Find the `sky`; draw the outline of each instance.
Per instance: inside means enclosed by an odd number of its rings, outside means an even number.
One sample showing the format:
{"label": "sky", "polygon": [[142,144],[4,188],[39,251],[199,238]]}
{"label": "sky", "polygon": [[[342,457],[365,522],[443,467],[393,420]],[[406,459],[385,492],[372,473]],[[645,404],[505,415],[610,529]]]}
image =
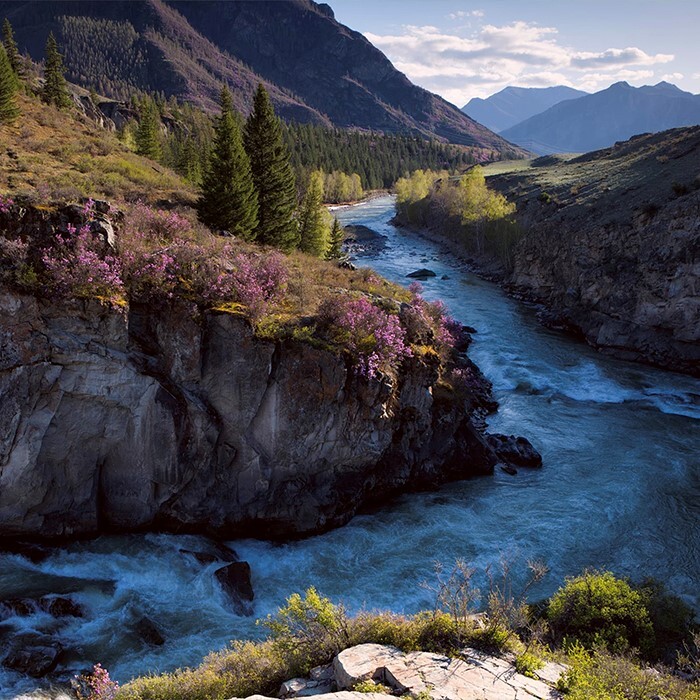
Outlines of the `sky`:
{"label": "sky", "polygon": [[636,86],[667,80],[690,92],[700,93],[700,0],[329,0],[338,21],[362,33],[415,83],[440,95],[461,108],[472,97],[487,97],[507,86],[538,87],[565,85],[592,92],[622,80]]}

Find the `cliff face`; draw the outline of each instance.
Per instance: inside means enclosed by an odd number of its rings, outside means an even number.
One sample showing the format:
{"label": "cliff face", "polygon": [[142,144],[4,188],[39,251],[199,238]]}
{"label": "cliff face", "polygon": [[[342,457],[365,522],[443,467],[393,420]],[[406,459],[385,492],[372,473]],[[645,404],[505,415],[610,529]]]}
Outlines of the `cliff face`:
{"label": "cliff face", "polygon": [[545,303],[551,312],[551,321],[576,329],[593,345],[622,358],[650,363],[664,368],[698,375],[700,371],[700,178],[697,165],[700,154],[700,126],[638,136],[613,147],[571,159],[550,157],[533,160],[528,168],[488,177],[488,183],[515,202],[523,235],[514,250],[512,275],[505,279],[527,295]]}
{"label": "cliff face", "polygon": [[674,202],[653,217],[640,213],[626,225],[597,225],[591,220],[561,220],[533,225],[521,242],[514,264],[511,281],[519,288],[533,293],[554,312],[560,321],[579,330],[590,344],[626,359],[649,362],[660,367],[695,374],[700,373],[700,193],[695,193]]}
{"label": "cliff face", "polygon": [[217,535],[290,536],[316,532],[344,523],[364,503],[396,492],[491,470],[497,459],[464,411],[464,402],[436,397],[437,366],[421,359],[411,359],[397,379],[361,380],[347,367],[343,358],[301,343],[257,340],[244,318],[213,311],[196,320],[189,309],[175,308],[160,313],[134,308],[125,314],[88,301],[56,303],[3,290],[0,294],[0,536],[55,538],[151,528],[199,531]]}

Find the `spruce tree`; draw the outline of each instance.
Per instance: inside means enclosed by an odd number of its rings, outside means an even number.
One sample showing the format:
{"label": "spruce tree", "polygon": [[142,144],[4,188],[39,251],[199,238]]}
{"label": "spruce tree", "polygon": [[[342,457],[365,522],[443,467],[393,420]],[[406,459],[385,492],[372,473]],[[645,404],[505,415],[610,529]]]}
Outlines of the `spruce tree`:
{"label": "spruce tree", "polygon": [[68,92],[64,75],[64,70],[62,57],[58,50],[57,43],[52,33],[50,33],[46,42],[45,57],[44,84],[42,92],[42,99],[48,104],[52,104],[59,108],[65,108],[71,105],[71,101]]}
{"label": "spruce tree", "polygon": [[18,87],[17,78],[12,68],[4,46],[0,43],[0,124],[13,122],[19,115],[19,111],[16,100],[16,95]]}
{"label": "spruce tree", "polygon": [[323,205],[323,191],[324,181],[323,172],[316,171],[311,174],[308,186],[302,202],[300,216],[300,249],[305,253],[319,257],[323,257],[328,249],[330,232],[329,220],[330,216]]}
{"label": "spruce tree", "polygon": [[134,137],[138,154],[156,160],[160,159],[162,152],[160,129],[161,122],[158,110],[153,100],[146,98],[142,104],[139,113],[139,124]]}
{"label": "spruce tree", "polygon": [[3,22],[2,33],[3,38],[2,43],[7,53],[7,57],[14,72],[20,78],[22,68],[20,54],[16,43],[14,39],[14,35],[12,27],[8,19],[6,17]]}
{"label": "spruce tree", "polygon": [[334,218],[332,227],[331,229],[328,249],[326,253],[326,258],[329,260],[336,260],[340,258],[342,254],[342,245],[345,237],[343,228],[337,218]]}
{"label": "spruce tree", "polygon": [[256,240],[261,243],[272,245],[288,253],[299,245],[299,235],[294,213],[296,206],[296,184],[294,174],[290,164],[290,155],[283,139],[281,126],[263,84],[259,84],[254,100],[253,109],[246,123],[244,135],[244,145],[250,161],[252,176],[258,194],[259,208],[259,219],[256,231]]}
{"label": "spruce tree", "polygon": [[225,230],[246,240],[254,240],[258,219],[258,200],[251,173],[250,163],[244,148],[239,124],[234,113],[231,95],[225,87],[221,91],[221,114],[216,123],[213,149],[203,181],[197,208],[200,220],[212,229]]}

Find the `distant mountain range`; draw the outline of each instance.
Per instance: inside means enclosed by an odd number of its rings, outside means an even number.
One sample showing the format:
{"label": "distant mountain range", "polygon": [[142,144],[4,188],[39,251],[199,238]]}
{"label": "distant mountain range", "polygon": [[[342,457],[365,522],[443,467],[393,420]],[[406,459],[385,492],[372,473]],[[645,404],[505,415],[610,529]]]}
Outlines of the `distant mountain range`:
{"label": "distant mountain range", "polygon": [[589,94],[566,86],[555,86],[544,88],[507,87],[491,96],[485,99],[479,98],[472,98],[461,110],[480,123],[497,133],[501,132],[565,100],[574,99]]}
{"label": "distant mountain range", "polygon": [[600,92],[561,102],[522,122],[505,130],[500,134],[506,139],[540,155],[567,152],[586,152],[608,147],[619,141],[623,141],[637,134],[662,131],[673,128],[700,124],[700,96],[686,92],[667,82],[661,82],[653,86],[633,87],[625,82],[619,82]]}
{"label": "distant mountain range", "polygon": [[40,61],[48,32],[53,30],[64,53],[69,79],[111,97],[124,98],[136,89],[173,95],[213,109],[222,82],[232,86],[237,109],[247,114],[256,83],[264,81],[279,113],[286,119],[394,133],[412,133],[493,151],[497,155],[518,156],[520,151],[440,97],[412,84],[391,62],[362,35],[335,21],[331,7],[308,0],[231,0],[224,2],[209,0],[134,0],[130,2],[103,0],[0,0],[0,18],[8,16],[21,49]]}

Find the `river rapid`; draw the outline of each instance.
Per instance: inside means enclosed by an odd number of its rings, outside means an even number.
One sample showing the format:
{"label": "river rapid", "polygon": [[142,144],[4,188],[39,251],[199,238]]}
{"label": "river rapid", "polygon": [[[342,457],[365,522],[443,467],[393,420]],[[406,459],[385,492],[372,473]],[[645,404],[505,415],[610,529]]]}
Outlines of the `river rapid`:
{"label": "river rapid", "polygon": [[[436,492],[407,495],[328,534],[285,544],[248,540],[229,543],[252,566],[256,618],[274,612],[288,594],[313,586],[353,610],[381,608],[410,613],[433,605],[434,597],[420,582],[433,580],[434,563],[464,558],[481,572],[504,557],[512,561],[516,579],[523,579],[526,559],[542,559],[551,571],[533,595],[541,598],[586,567],[606,568],[636,580],[653,575],[700,610],[700,380],[611,359],[562,334],[539,326],[533,309],[507,297],[498,287],[471,274],[462,262],[435,243],[390,225],[394,200],[387,196],[335,211],[343,224],[363,224],[387,237],[384,251],[357,261],[396,282],[407,285],[406,273],[425,266],[438,274],[424,283],[424,297],[444,300],[457,320],[478,329],[469,354],[493,383],[500,409],[489,421],[491,431],[526,435],[543,455],[545,467],[448,484]],[[23,630],[53,629],[65,648],[65,676],[101,661],[121,683],[135,675],[197,664],[207,652],[223,647],[230,639],[262,635],[252,619],[235,616],[212,576],[217,564],[202,566],[178,550],[206,548],[202,538],[161,534],[102,538],[52,550],[48,558],[36,564],[17,554],[0,554],[0,599],[67,592],[86,609],[86,617],[54,620],[44,613],[0,620],[0,641]],[[133,622],[145,615],[157,623],[166,641],[162,647],[148,647],[130,631]],[[38,684],[0,670],[0,700]]]}

